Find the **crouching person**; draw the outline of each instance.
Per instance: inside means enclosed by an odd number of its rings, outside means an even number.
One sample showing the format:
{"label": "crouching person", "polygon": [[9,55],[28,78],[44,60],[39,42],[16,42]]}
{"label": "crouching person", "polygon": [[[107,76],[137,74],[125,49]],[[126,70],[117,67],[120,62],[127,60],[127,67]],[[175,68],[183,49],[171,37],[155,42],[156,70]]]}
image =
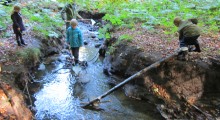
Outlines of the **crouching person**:
{"label": "crouching person", "polygon": [[197,52],[201,52],[200,46],[198,42],[198,40],[197,40],[200,35],[201,31],[199,27],[196,25],[198,21],[195,22],[190,19],[185,21],[184,21],[177,17],[177,18],[174,19],[174,23],[178,28],[179,35],[180,51],[178,55],[178,59],[181,60],[186,60],[186,56],[188,52],[188,49],[189,45],[194,45],[195,47],[196,48],[191,51]]}
{"label": "crouching person", "polygon": [[70,26],[71,25],[67,30],[66,35],[66,40],[68,44],[70,44],[71,49],[72,53],[73,57],[74,55],[74,60],[75,64],[78,64],[79,60],[79,48],[83,45],[82,34],[81,30],[77,27],[78,23],[76,19],[72,19],[70,22]]}

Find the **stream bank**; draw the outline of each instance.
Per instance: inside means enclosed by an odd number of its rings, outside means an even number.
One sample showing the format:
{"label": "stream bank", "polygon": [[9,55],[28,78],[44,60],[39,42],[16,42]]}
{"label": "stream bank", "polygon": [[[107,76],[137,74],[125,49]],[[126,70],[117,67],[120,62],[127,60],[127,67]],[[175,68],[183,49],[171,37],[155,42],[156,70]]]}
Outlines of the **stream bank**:
{"label": "stream bank", "polygon": [[[207,51],[203,53],[189,53],[189,61],[180,61],[176,60],[176,56],[160,65],[155,69],[149,71],[129,83],[123,87],[127,96],[137,99],[150,101],[150,103],[157,104],[158,111],[167,119],[214,119],[219,118],[219,104],[215,102],[220,101],[219,92],[220,66],[220,57],[214,47],[212,56],[206,57]],[[119,41],[120,34],[130,34],[134,39],[130,42],[126,39],[121,42],[112,45],[114,49],[108,49],[106,56],[106,67],[107,73],[115,75],[122,78],[115,81],[108,81],[112,84],[117,84],[130,76],[170,54],[174,53],[175,49],[177,49],[178,43],[164,40],[167,36],[155,33],[153,35],[151,31],[146,31],[135,33],[126,28],[121,30],[116,30],[111,35]],[[205,50],[206,47],[202,40],[208,39],[204,37],[200,41]],[[199,111],[194,107],[187,108],[194,105],[204,112]],[[164,103],[158,102],[154,99],[159,99],[165,102]],[[218,45],[218,40],[214,40]],[[208,118],[204,113],[208,113]],[[143,29],[138,27],[135,29]],[[213,95],[210,99],[210,94]]]}
{"label": "stream bank", "polygon": [[[1,39],[3,44],[6,44],[0,49],[2,50],[0,54],[1,58],[0,59],[0,88],[1,96],[0,105],[2,106],[0,110],[0,119],[16,119],[29,120],[35,118],[32,112],[34,111],[32,107],[34,100],[31,95],[37,91],[40,86],[38,83],[34,83],[34,79],[35,79],[33,74],[38,70],[41,63],[45,59],[51,56],[65,52],[70,52],[67,50],[63,50],[68,47],[65,43],[65,39],[63,35],[65,31],[61,29],[57,29],[58,36],[54,36],[46,38],[41,36],[41,34],[35,34],[32,28],[28,27],[25,33],[24,38],[28,45],[24,47],[18,47],[15,40],[13,35],[11,35],[7,38]],[[45,62],[45,64],[49,64],[54,60],[50,59],[50,60]],[[13,34],[13,33],[10,28],[7,32]],[[36,89],[30,89],[34,87]]]}

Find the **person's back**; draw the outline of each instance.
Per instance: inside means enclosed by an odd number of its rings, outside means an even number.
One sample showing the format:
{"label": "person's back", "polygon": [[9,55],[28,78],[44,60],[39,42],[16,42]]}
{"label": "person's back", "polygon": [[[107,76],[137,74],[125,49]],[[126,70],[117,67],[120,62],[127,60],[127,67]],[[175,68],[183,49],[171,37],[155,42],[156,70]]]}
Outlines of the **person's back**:
{"label": "person's back", "polygon": [[199,27],[195,24],[194,24],[190,21],[186,20],[188,21],[180,21],[179,28],[178,26],[178,31],[180,34],[180,36],[189,37],[197,36],[200,35],[201,31]]}
{"label": "person's back", "polygon": [[71,25],[67,30],[67,36],[71,47],[78,47],[82,46],[83,42],[82,44],[82,39],[81,34],[82,34],[80,29],[76,27],[77,28],[73,28]]}
{"label": "person's back", "polygon": [[[186,56],[188,49],[189,45],[195,45],[195,49],[191,51],[198,52],[201,52],[199,42],[198,44],[198,40],[197,40],[200,35],[201,31],[199,27],[196,25],[198,22],[197,20],[193,19],[191,21],[191,19],[184,21],[177,17],[177,18],[174,19],[174,25],[178,27],[179,37],[180,48],[181,50],[178,55],[181,61],[182,60],[186,60],[185,56]],[[189,50],[190,52],[191,50],[191,49]]]}

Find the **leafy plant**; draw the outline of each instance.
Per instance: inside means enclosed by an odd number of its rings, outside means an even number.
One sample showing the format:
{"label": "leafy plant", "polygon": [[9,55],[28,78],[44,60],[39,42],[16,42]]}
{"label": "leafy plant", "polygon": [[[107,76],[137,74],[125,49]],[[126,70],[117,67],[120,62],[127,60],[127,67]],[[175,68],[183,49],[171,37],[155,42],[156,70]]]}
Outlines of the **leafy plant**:
{"label": "leafy plant", "polygon": [[118,38],[119,43],[120,42],[126,40],[126,41],[131,42],[133,40],[133,36],[126,34],[122,35]]}
{"label": "leafy plant", "polygon": [[16,55],[18,56],[18,60],[19,59],[27,65],[31,64],[29,63],[34,63],[36,65],[37,62],[39,62],[41,53],[40,50],[41,49],[35,48],[26,48],[26,49],[18,51],[17,51]]}

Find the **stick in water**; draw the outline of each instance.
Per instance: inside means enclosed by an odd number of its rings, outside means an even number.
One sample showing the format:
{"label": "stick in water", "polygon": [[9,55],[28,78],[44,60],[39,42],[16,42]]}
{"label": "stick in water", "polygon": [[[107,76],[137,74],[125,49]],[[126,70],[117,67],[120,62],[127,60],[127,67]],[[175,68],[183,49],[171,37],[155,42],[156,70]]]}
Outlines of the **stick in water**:
{"label": "stick in water", "polygon": [[99,101],[103,98],[110,94],[114,91],[123,86],[127,83],[134,79],[135,78],[139,77],[140,76],[144,73],[145,73],[149,70],[154,69],[152,68],[157,68],[161,63],[167,60],[168,60],[174,56],[178,54],[179,51],[177,50],[178,51],[174,51],[176,52],[156,62],[145,68],[133,75],[126,79],[122,82],[112,88],[103,94],[92,100],[88,103],[82,106],[83,108],[87,107],[91,105],[95,102]]}

